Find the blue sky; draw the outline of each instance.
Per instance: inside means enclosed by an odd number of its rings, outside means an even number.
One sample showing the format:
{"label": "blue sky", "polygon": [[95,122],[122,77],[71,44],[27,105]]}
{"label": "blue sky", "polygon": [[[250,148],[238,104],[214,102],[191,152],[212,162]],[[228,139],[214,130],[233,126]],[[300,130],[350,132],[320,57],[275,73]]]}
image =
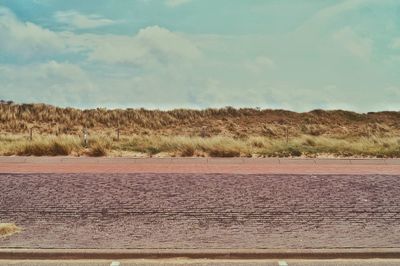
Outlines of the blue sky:
{"label": "blue sky", "polygon": [[22,102],[43,102],[58,105],[84,108],[101,107],[140,107],[166,109],[173,108],[199,108],[231,106],[244,107],[280,108],[301,111],[319,108],[330,109],[348,109],[362,112],[400,109],[400,1],[394,0],[225,0],[71,0],[67,1],[45,0],[0,0],[0,99]]}

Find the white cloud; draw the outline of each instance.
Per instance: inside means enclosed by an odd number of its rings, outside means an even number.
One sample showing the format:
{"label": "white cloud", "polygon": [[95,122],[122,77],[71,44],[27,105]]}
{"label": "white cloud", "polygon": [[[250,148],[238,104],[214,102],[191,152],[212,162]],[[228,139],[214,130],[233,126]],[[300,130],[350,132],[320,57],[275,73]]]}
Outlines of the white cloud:
{"label": "white cloud", "polygon": [[[399,95],[395,93],[398,85],[383,93],[378,88],[394,75],[398,67],[389,67],[384,64],[366,64],[358,58],[368,59],[371,55],[373,42],[350,27],[343,28],[332,34],[332,30],[322,35],[308,32],[283,36],[253,35],[191,35],[172,31],[159,26],[152,26],[141,29],[137,34],[131,36],[106,34],[51,31],[32,23],[19,21],[8,9],[0,9],[0,53],[13,57],[21,55],[38,56],[31,60],[23,58],[24,65],[0,65],[0,98],[18,101],[43,102],[65,105],[86,106],[114,106],[163,108],[168,107],[203,107],[233,105],[284,108],[305,110],[323,106],[332,108],[351,105],[354,109],[366,111],[374,110],[375,102],[389,102],[385,96],[392,95],[391,102],[399,102]],[[334,88],[325,87],[328,84],[335,84]],[[61,63],[69,58],[72,63]],[[391,79],[392,84],[397,85],[396,80]]]}
{"label": "white cloud", "polygon": [[336,1],[335,4],[329,6],[320,10],[302,24],[297,30],[298,32],[314,30],[319,30],[328,23],[336,19],[341,15],[352,11],[364,6],[368,6],[370,8],[376,5],[389,5],[397,2],[397,0],[388,0],[384,1],[380,0],[346,0],[342,1]]}
{"label": "white cloud", "polygon": [[320,10],[316,13],[313,16],[300,26],[298,30],[303,30],[307,29],[318,28],[322,26],[325,22],[334,17],[347,11],[352,10],[356,8],[360,5],[365,3],[369,0],[346,0],[348,1],[344,1],[337,3],[336,3]]}
{"label": "white cloud", "polygon": [[18,80],[21,76],[25,78],[41,80],[53,79],[65,81],[72,81],[76,80],[81,81],[87,78],[86,73],[77,65],[69,63],[62,63],[52,60],[44,63],[30,64],[20,66],[10,65],[0,65],[0,70],[4,75],[6,80]]}
{"label": "white cloud", "polygon": [[68,26],[72,28],[81,29],[87,29],[100,27],[114,24],[116,21],[109,19],[103,17],[95,14],[85,15],[73,10],[69,10],[67,11],[59,11],[54,14],[56,21],[60,23]]}
{"label": "white cloud", "polygon": [[400,86],[396,86],[392,85],[387,87],[382,90],[387,97],[388,99],[392,99],[392,100],[400,98]]}
{"label": "white cloud", "polygon": [[[158,26],[152,26],[141,29],[136,35],[132,36],[117,35],[79,34],[65,31],[61,32],[55,32],[41,27],[35,24],[18,20],[14,14],[9,10],[5,8],[0,8],[0,49],[15,56],[24,58],[37,57],[51,58],[55,54],[77,53],[86,58],[86,54],[90,60],[100,61],[106,63],[113,64],[117,63],[138,65],[142,66],[158,64],[174,63],[180,60],[193,60],[200,57],[201,52],[193,42],[183,34],[173,32]],[[95,26],[95,24],[85,22],[81,26]]]}
{"label": "white cloud", "polygon": [[360,58],[364,60],[368,60],[372,53],[372,40],[368,38],[359,36],[349,27],[346,27],[338,31],[333,34],[333,38],[336,42],[342,46],[348,51],[355,56]]}
{"label": "white cloud", "polygon": [[170,7],[174,7],[182,5],[190,2],[192,0],[166,0],[165,3],[166,5]]}
{"label": "white cloud", "polygon": [[120,36],[106,36],[104,40],[96,42],[93,52],[90,55],[90,59],[110,63],[121,63],[143,65],[152,65],[156,63],[163,63],[174,62],[178,60],[189,60],[198,58],[201,54],[201,53],[194,43],[184,36],[180,34],[172,32],[164,28],[157,26],[152,26],[140,30],[134,37]]}
{"label": "white cloud", "polygon": [[395,49],[399,49],[400,47],[400,38],[395,38],[397,39],[394,39],[391,45],[391,47]]}
{"label": "white cloud", "polygon": [[252,72],[257,73],[262,73],[266,71],[275,69],[276,67],[276,63],[271,58],[264,56],[259,56],[254,59],[254,60],[246,62],[245,65],[246,68]]}
{"label": "white cloud", "polygon": [[4,51],[16,53],[20,56],[26,57],[42,55],[42,52],[49,53],[61,50],[66,47],[63,41],[56,33],[29,22],[22,22],[16,18],[14,14],[8,9],[0,7],[0,48],[4,53]]}
{"label": "white cloud", "polygon": [[54,61],[47,62],[23,65],[0,65],[0,79],[2,83],[2,87],[0,91],[0,98],[13,100],[23,102],[46,102],[63,105],[67,105],[74,101],[77,105],[89,99],[89,95],[96,95],[95,88],[86,72],[77,65],[66,63],[61,63]]}

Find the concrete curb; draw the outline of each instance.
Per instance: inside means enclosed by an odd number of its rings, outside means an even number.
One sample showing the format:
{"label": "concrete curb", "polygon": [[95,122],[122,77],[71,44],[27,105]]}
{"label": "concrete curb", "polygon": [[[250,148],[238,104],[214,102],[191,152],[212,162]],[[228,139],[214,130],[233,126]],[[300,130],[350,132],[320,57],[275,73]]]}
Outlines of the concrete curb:
{"label": "concrete curb", "polygon": [[400,248],[378,248],[358,249],[350,248],[348,249],[304,249],[300,250],[296,249],[208,249],[204,250],[190,249],[88,249],[0,249],[0,260],[56,260],[117,259],[168,259],[177,258],[200,259],[239,259],[243,260],[248,259],[319,259],[323,260],[330,259],[400,259]]}

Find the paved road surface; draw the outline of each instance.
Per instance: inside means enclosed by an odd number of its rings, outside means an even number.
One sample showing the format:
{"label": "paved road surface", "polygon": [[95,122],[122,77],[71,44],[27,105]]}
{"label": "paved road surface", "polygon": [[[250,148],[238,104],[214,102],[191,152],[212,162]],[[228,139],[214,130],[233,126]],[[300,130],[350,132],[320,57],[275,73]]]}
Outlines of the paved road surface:
{"label": "paved road surface", "polygon": [[149,173],[113,174],[78,174],[0,174],[0,215],[2,222],[15,222],[23,228],[22,233],[0,240],[0,247],[56,248],[268,248],[400,247],[400,175],[309,175],[231,174],[153,174]]}

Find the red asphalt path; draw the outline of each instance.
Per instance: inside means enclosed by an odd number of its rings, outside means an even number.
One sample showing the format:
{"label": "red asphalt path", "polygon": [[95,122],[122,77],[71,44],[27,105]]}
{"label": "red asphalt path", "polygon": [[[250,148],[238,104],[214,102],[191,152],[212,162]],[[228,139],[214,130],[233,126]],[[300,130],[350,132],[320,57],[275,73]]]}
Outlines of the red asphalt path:
{"label": "red asphalt path", "polygon": [[400,159],[305,159],[261,158],[257,159],[253,158],[128,158],[124,157],[120,158],[56,157],[0,157],[0,173],[227,173],[250,174],[365,174],[400,174]]}

